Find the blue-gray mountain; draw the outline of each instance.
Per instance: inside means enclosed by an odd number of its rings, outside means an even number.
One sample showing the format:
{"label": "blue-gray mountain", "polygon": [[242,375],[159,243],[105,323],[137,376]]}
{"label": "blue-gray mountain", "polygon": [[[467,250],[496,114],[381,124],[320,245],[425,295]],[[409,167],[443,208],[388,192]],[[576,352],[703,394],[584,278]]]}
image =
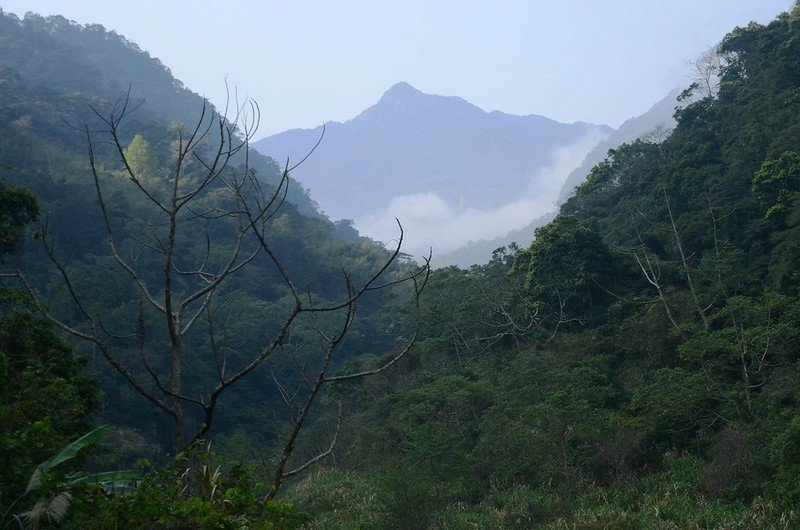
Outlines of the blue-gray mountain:
{"label": "blue-gray mountain", "polygon": [[[398,83],[387,91],[377,103],[349,121],[326,123],[325,136],[317,151],[292,174],[306,186],[324,211],[333,218],[363,218],[383,209],[398,195],[433,194],[457,210],[469,209],[490,210],[513,201],[530,192],[535,193],[545,169],[553,164],[557,149],[572,146],[589,138],[600,141],[613,131],[609,126],[578,122],[566,125],[538,115],[516,116],[496,111],[486,112],[461,98],[424,94],[406,83]],[[322,133],[322,126],[311,130],[291,130],[268,137],[253,144],[257,150],[280,161],[301,159],[314,145]]]}

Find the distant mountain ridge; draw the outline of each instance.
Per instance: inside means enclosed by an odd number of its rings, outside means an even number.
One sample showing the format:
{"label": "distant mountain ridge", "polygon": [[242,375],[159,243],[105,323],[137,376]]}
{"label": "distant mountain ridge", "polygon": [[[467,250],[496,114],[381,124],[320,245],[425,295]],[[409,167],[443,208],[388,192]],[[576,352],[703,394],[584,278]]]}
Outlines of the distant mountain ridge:
{"label": "distant mountain ridge", "polygon": [[[326,124],[325,136],[316,152],[292,174],[307,187],[325,212],[333,218],[361,218],[386,207],[397,195],[434,194],[453,208],[491,209],[518,198],[520,194],[536,188],[542,176],[537,174],[551,164],[554,150],[591,137],[598,142],[613,131],[609,126],[579,122],[563,124],[538,115],[516,116],[497,111],[487,112],[461,98],[426,94],[402,81],[390,88],[376,104],[344,123],[333,122]],[[300,160],[322,135],[322,127],[310,130],[296,129],[277,134],[254,143],[257,150],[278,160]]]}

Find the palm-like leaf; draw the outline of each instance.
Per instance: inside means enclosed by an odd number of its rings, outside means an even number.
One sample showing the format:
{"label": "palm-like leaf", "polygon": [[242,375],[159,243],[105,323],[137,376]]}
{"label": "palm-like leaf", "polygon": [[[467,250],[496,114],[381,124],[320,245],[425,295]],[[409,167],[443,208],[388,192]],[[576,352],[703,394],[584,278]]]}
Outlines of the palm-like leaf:
{"label": "palm-like leaf", "polygon": [[113,491],[118,492],[133,489],[132,483],[135,483],[140,477],[139,473],[133,470],[121,470],[117,471],[110,471],[80,476],[65,484],[65,488],[73,488],[77,486],[93,484],[97,484],[106,491]]}
{"label": "palm-like leaf", "polygon": [[82,450],[96,443],[106,435],[112,428],[110,425],[104,425],[91,431],[85,435],[64,447],[59,453],[52,458],[38,465],[38,469],[45,472],[58,465],[64,462],[72,459]]}

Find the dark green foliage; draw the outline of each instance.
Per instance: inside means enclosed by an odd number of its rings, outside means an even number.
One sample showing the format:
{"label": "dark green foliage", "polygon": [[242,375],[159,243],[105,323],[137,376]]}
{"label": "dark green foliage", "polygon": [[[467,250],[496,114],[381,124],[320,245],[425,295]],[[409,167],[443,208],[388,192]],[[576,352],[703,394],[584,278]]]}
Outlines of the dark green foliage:
{"label": "dark green foliage", "polygon": [[25,473],[30,473],[32,466],[43,460],[72,437],[87,430],[89,415],[99,406],[99,396],[96,383],[82,374],[83,361],[77,357],[71,346],[55,333],[50,323],[37,316],[32,310],[29,302],[23,294],[3,288],[0,292],[0,388],[4,405],[0,411],[0,456],[4,469],[8,469],[10,477],[2,483],[12,491],[18,491],[24,484]]}
{"label": "dark green foliage", "polygon": [[770,159],[765,161],[753,177],[753,194],[766,209],[766,217],[779,218],[778,222],[783,221],[792,208],[794,203],[800,198],[800,155],[793,151],[786,151],[777,159]]}
{"label": "dark green foliage", "polygon": [[216,455],[207,447],[196,447],[189,452],[179,455],[175,462],[158,470],[150,468],[143,471],[143,477],[134,489],[123,494],[98,495],[92,501],[76,505],[63,527],[78,529],[87,528],[100,529],[129,528],[154,529],[169,529],[202,528],[272,530],[297,528],[308,518],[292,504],[264,500],[269,487],[265,484],[263,472],[256,466],[237,463],[229,464]]}
{"label": "dark green foliage", "polygon": [[616,273],[615,261],[610,251],[598,233],[586,226],[577,216],[560,215],[554,221],[536,230],[534,241],[528,249],[520,251],[516,257],[515,268],[527,270],[525,287],[537,302],[554,328],[561,324],[584,323],[589,314],[596,312],[609,302],[608,287],[614,287]]}
{"label": "dark green foliage", "polygon": [[[39,528],[43,522],[61,523],[77,503],[86,502],[93,495],[111,495],[135,491],[139,476],[137,472],[129,470],[107,471],[88,474],[80,471],[69,473],[65,471],[70,462],[83,455],[94,446],[113,428],[109,425],[105,425],[92,430],[66,445],[46,460],[38,464],[31,474],[24,492],[5,512],[0,524],[6,523],[10,526],[12,522],[19,523],[24,519],[30,528]],[[15,509],[19,515],[11,513],[11,509]]]}
{"label": "dark green foliage", "polygon": [[[37,314],[29,297],[23,292],[0,285],[0,410],[0,468],[7,470],[0,486],[0,507],[5,511],[13,500],[20,496],[37,463],[43,461],[72,438],[88,429],[90,415],[99,407],[100,397],[96,382],[85,376],[82,369],[85,361],[77,356],[73,349],[55,330],[52,324]],[[0,260],[7,258],[7,253],[16,247],[23,229],[38,215],[38,205],[34,197],[24,190],[0,185],[0,202],[3,214]]]}
{"label": "dark green foliage", "polygon": [[[129,105],[136,108],[120,131],[122,147],[145,184],[159,197],[167,196],[174,162],[172,155],[181,122],[193,122],[202,110],[202,100],[183,87],[164,67],[132,43],[100,26],[81,26],[60,17],[27,16],[24,20],[0,13],[2,44],[0,51],[0,160],[8,183],[29,187],[39,198],[47,215],[47,242],[53,245],[58,259],[63,260],[79,294],[91,313],[102,315],[103,325],[114,336],[113,347],[125,366],[136,367],[143,349],[157,371],[164,369],[165,340],[155,311],[143,313],[141,322],[153,332],[139,341],[139,294],[125,273],[108,254],[107,235],[88,165],[85,126],[96,136],[106,127],[96,115],[108,116],[132,80]],[[290,180],[285,202],[268,221],[269,242],[295,286],[321,304],[346,296],[343,268],[358,285],[388,257],[385,250],[361,237],[345,224],[334,225],[319,213],[301,186]],[[278,326],[292,303],[280,274],[264,253],[216,295],[217,334],[231,339],[219,342],[218,356],[225,352],[229,371],[244,365]],[[298,322],[274,363],[238,384],[233,394],[222,398],[213,437],[246,427],[251,440],[273,439],[286,412],[269,373],[287,375],[286,386],[303,385],[295,364],[315,369],[320,345],[312,340],[315,322],[309,318]],[[158,245],[167,239],[160,212],[142,196],[128,177],[115,150],[100,141],[93,154],[120,251],[134,260],[138,271],[152,289],[160,282],[161,265]],[[204,265],[214,270],[227,258],[235,225],[224,218],[199,219],[200,210],[234,208],[220,179],[210,184],[205,202],[180,222],[184,235],[177,243],[181,268]],[[371,317],[354,323],[348,341],[333,361],[335,365],[355,358],[358,369],[404,340],[406,317],[396,318],[385,304],[389,299],[376,291],[361,298],[358,310]],[[145,437],[149,457],[157,457],[157,447],[169,442],[155,433],[163,432],[166,421],[99,357],[90,367],[110,395],[103,416],[117,425],[137,430]],[[32,247],[20,256],[21,266],[54,314],[73,324],[84,320],[45,254]],[[205,337],[206,324],[203,331],[186,337],[185,368],[188,392],[206,392],[218,377]],[[33,216],[9,207],[25,198],[12,187],[3,188],[9,212],[19,216],[0,220],[1,243],[11,245],[21,223]],[[268,194],[282,178],[275,162],[251,151],[248,165]],[[340,322],[333,316],[318,318],[318,323],[331,329]],[[242,170],[244,150],[231,161],[231,171]],[[188,179],[200,164],[193,159],[187,167]],[[178,293],[188,289],[188,282],[180,281],[173,287]]]}
{"label": "dark green foliage", "polygon": [[17,247],[22,232],[30,223],[36,219],[39,213],[39,207],[35,198],[27,191],[18,187],[8,187],[0,180],[0,257],[5,257]]}

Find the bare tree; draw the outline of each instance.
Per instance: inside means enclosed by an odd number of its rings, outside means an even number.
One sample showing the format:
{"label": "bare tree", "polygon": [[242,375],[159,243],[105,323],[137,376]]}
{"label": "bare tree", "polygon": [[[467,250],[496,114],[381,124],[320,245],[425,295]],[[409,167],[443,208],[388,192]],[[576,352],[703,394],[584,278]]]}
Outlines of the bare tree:
{"label": "bare tree", "polygon": [[696,60],[688,62],[692,72],[690,73],[693,86],[698,89],[702,97],[716,97],[718,93],[720,84],[720,77],[725,67],[729,65],[730,58],[721,53],[718,45],[707,48]]}
{"label": "bare tree", "polygon": [[[655,289],[658,295],[658,299],[662,304],[665,310],[667,316],[674,329],[680,329],[673,315],[665,296],[664,287],[660,282],[661,272],[657,262],[654,264],[649,255],[645,244],[637,225],[633,212],[629,211],[631,221],[640,244],[639,251],[633,251],[632,253],[640,269],[648,283]],[[638,213],[643,216],[639,210]]]}
{"label": "bare tree", "polygon": [[672,210],[666,189],[666,187],[663,187],[663,194],[671,226],[675,240],[676,248],[678,249],[681,260],[681,264],[687,281],[687,285],[695,307],[705,330],[708,330],[710,324],[708,316],[708,312],[713,306],[716,296],[709,305],[704,307],[701,303],[692,278],[691,269],[689,263],[689,257],[685,252]]}
{"label": "bare tree", "polygon": [[[177,127],[169,174],[156,182],[138,173],[126,154],[121,126],[134,109],[128,94],[107,111],[94,110],[102,125],[97,131],[85,126],[89,163],[97,201],[106,232],[109,255],[140,298],[138,313],[130,315],[137,328],[126,332],[111,329],[84,290],[77,284],[50,237],[43,238],[46,250],[80,318],[70,322],[49,311],[37,290],[19,270],[16,275],[42,310],[59,328],[90,343],[131,386],[172,420],[174,450],[182,450],[208,434],[221,395],[248,376],[282,348],[300,317],[312,320],[319,346],[315,377],[307,385],[302,404],[297,408],[285,392],[282,397],[292,410],[291,427],[273,477],[273,494],[285,480],[326,455],[330,450],[290,470],[287,466],[302,428],[324,384],[372,375],[390,367],[414,345],[416,332],[378,367],[346,375],[330,375],[332,360],[355,320],[357,304],[370,292],[407,287],[418,319],[418,300],[430,272],[428,260],[418,267],[397,267],[404,232],[398,221],[400,235],[393,251],[383,253],[384,261],[360,283],[342,269],[341,299],[320,303],[310,290],[298,289],[271,243],[270,224],[286,197],[291,168],[288,161],[276,186],[267,186],[250,167],[249,142],[258,127],[259,113],[256,103],[236,104],[231,117],[205,104],[193,128]],[[253,349],[245,360],[229,356],[227,326],[214,315],[221,289],[258,258],[271,266],[290,302],[281,320],[261,345]],[[108,172],[95,154],[100,146],[110,147],[124,177],[148,206],[151,230],[144,234],[123,233],[107,192]],[[206,362],[214,366],[213,380],[187,386],[184,359],[190,334],[204,337]],[[154,357],[148,338],[158,333],[157,328],[166,330],[164,352]],[[125,339],[138,343],[138,353],[133,360],[118,345]],[[186,249],[205,239],[205,255],[193,257]],[[333,331],[317,321],[322,314],[341,322]],[[221,242],[219,232],[228,233],[227,239]]]}

